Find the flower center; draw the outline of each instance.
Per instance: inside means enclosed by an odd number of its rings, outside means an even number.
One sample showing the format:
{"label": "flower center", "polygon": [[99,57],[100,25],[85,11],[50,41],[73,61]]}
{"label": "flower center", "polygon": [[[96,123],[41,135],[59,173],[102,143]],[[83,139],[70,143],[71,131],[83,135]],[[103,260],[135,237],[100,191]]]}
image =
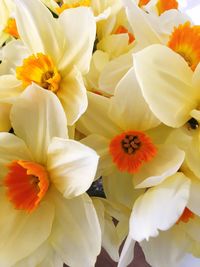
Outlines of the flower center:
{"label": "flower center", "polygon": [[194,218],[194,213],[192,212],[186,207],[183,212],[180,218],[179,219],[176,224],[180,223],[181,222],[187,223],[190,219]]}
{"label": "flower center", "polygon": [[4,30],[4,32],[16,38],[19,38],[19,34],[17,29],[16,20],[13,18],[9,18],[7,24],[7,25]]}
{"label": "flower center", "polygon": [[174,9],[178,9],[178,2],[175,0],[158,0],[157,4],[156,5],[156,6],[158,10],[159,15],[160,15],[166,11],[169,10]]}
{"label": "flower center", "polygon": [[58,14],[60,14],[65,10],[71,8],[75,8],[79,7],[84,6],[88,7],[91,6],[91,0],[79,0],[73,3],[68,3],[68,4],[66,3],[62,4],[62,6],[58,8],[57,9]]}
{"label": "flower center", "polygon": [[200,61],[200,45],[199,47],[200,41],[200,26],[191,26],[189,21],[184,24],[182,24],[175,28],[173,33],[172,34],[168,43],[168,47],[169,47],[176,52],[182,56],[186,61],[193,71],[194,71],[196,67]]}
{"label": "flower center", "polygon": [[123,171],[131,173],[137,173],[142,165],[146,162],[150,161],[156,154],[157,150],[155,146],[152,142],[150,138],[144,133],[139,131],[128,131],[116,136],[111,140],[109,148],[110,149],[110,153],[114,162],[120,171]]}
{"label": "flower center", "polygon": [[129,39],[129,44],[131,44],[135,39],[134,35],[128,31],[129,30],[122,25],[118,26],[118,27],[114,33],[115,34],[117,34],[128,33]]}
{"label": "flower center", "polygon": [[55,93],[59,90],[59,86],[61,78],[61,77],[56,68],[53,62],[50,57],[41,53],[37,53],[36,55],[32,55],[24,60],[22,66],[16,68],[16,72],[17,78],[23,82],[23,86],[26,87],[32,83],[33,82],[37,83],[39,85],[45,89],[51,90],[51,91]]}
{"label": "flower center", "polygon": [[9,199],[13,204],[15,208],[20,210],[24,210],[28,212],[32,212],[38,206],[40,202],[43,198],[48,189],[49,185],[48,173],[43,166],[33,162],[26,161],[20,160],[10,162],[12,163],[8,165],[9,171],[4,180],[4,183],[7,188],[7,195]]}

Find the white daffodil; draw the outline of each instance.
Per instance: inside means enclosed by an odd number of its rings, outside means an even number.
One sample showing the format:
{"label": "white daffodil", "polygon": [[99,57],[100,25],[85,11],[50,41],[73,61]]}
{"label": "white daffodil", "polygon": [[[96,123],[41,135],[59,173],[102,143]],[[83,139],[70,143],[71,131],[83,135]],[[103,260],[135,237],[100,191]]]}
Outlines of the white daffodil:
{"label": "white daffodil", "polygon": [[13,1],[11,0],[0,0],[0,47],[8,40],[12,38],[10,37],[19,38],[19,35],[17,30],[16,23],[14,17],[15,9],[15,5]]}
{"label": "white daffodil", "polygon": [[[2,83],[7,79],[7,83],[4,83],[4,93],[8,91],[16,95],[16,88],[23,87],[24,88],[34,82],[46,89],[54,92],[60,100],[66,113],[68,124],[72,124],[80,117],[87,107],[87,99],[86,90],[82,79],[82,75],[88,72],[95,36],[95,29],[96,29],[94,17],[90,9],[85,7],[73,9],[69,9],[63,12],[59,18],[55,19],[47,8],[38,0],[16,0],[17,11],[16,14],[16,22],[22,44],[20,42],[11,42],[9,48],[10,53],[7,53],[7,47],[3,53],[3,58],[1,66],[1,79]],[[18,46],[25,46],[16,57]],[[4,102],[10,102],[7,98]]]}
{"label": "white daffodil", "polygon": [[[200,119],[199,108],[200,92],[199,94],[200,82],[200,65],[197,65],[200,57],[199,48],[195,49],[195,43],[190,43],[193,50],[194,51],[188,50],[190,46],[186,45],[183,39],[182,45],[177,39],[177,49],[183,56],[183,57],[169,48],[161,45],[154,45],[147,48],[136,54],[134,58],[134,64],[137,78],[143,93],[144,97],[154,114],[164,123],[173,127],[178,127],[182,126],[193,117],[198,120]],[[193,73],[192,69],[188,66],[188,62],[190,66],[197,67]],[[200,37],[194,32],[194,33],[198,39]],[[190,37],[188,32],[186,39]],[[185,50],[180,50],[185,46]],[[186,57],[191,55],[191,58]],[[186,60],[183,59],[185,55]],[[188,28],[187,25],[184,27]],[[174,43],[175,47],[176,43]]]}
{"label": "white daffodil", "polygon": [[[91,200],[84,192],[88,189],[92,182],[95,174],[99,156],[93,150],[73,140],[67,139],[67,124],[65,114],[59,101],[55,95],[34,84],[26,89],[12,107],[11,112],[11,122],[15,135],[7,133],[0,133],[0,167],[1,171],[0,206],[1,221],[0,242],[0,265],[6,267],[14,266],[19,262],[36,255],[34,267],[38,265],[43,253],[49,249],[66,263],[71,266],[94,266],[96,257],[100,251],[100,229],[95,211]],[[74,253],[75,247],[80,255]],[[44,248],[39,252],[38,250],[40,246]]]}
{"label": "white daffodil", "polygon": [[104,179],[104,187],[107,182],[112,180],[112,184],[113,192],[118,186],[120,180],[122,184],[126,180],[134,180],[134,184],[139,188],[151,187],[160,183],[167,177],[175,173],[181,165],[184,159],[184,152],[173,145],[165,145],[163,140],[158,140],[156,135],[162,134],[162,126],[157,127],[160,123],[151,112],[148,106],[142,96],[141,91],[137,83],[133,69],[131,69],[124,77],[117,86],[115,96],[110,99],[92,93],[88,93],[89,101],[89,105],[86,113],[82,116],[77,125],[78,130],[86,135],[92,134],[84,139],[83,142],[94,148],[101,157],[97,176],[100,175],[108,176],[108,179]]}

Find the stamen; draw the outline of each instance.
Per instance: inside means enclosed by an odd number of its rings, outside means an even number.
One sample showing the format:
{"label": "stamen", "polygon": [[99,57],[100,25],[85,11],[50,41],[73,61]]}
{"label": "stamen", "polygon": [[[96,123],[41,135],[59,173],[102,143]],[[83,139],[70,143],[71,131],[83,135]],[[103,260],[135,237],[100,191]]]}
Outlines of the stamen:
{"label": "stamen", "polygon": [[110,148],[110,153],[114,162],[119,170],[121,171],[125,171],[131,173],[137,173],[142,165],[146,162],[150,161],[156,155],[157,151],[156,147],[154,145],[151,140],[145,133],[137,131],[128,131],[116,136],[111,140],[109,150]]}
{"label": "stamen", "polygon": [[114,33],[115,34],[117,34],[128,33],[129,39],[129,44],[131,44],[135,39],[134,35],[128,31],[128,29],[121,25],[120,25]]}
{"label": "stamen", "polygon": [[192,118],[187,122],[187,126],[188,130],[192,130],[190,129],[195,130],[199,127],[199,124],[197,120],[193,118]]}
{"label": "stamen", "polygon": [[37,83],[39,85],[45,89],[51,90],[51,91],[55,93],[59,90],[59,86],[61,79],[61,77],[56,68],[53,62],[50,57],[40,53],[31,56],[25,59],[24,58],[23,65],[21,66],[16,68],[16,72],[17,78],[23,82],[24,87],[26,87],[32,83],[33,82]]}
{"label": "stamen", "polygon": [[199,64],[200,60],[200,26],[191,26],[189,21],[184,24],[182,24],[177,27],[178,28],[174,28],[174,31],[170,37],[170,39],[168,43],[168,47],[169,47],[174,51],[182,56],[186,61],[193,71],[194,71],[197,65]]}
{"label": "stamen", "polygon": [[5,27],[4,32],[12,36],[17,39],[19,38],[19,34],[17,29],[16,20],[13,18],[9,18],[8,21],[6,28]]}
{"label": "stamen", "polygon": [[21,160],[17,160],[12,162],[12,163],[8,165],[9,171],[7,175],[4,180],[4,183],[7,188],[7,195],[9,199],[13,204],[15,208],[20,210],[24,210],[28,212],[32,212],[39,204],[48,190],[49,184],[48,176],[47,172],[44,167],[36,163]]}

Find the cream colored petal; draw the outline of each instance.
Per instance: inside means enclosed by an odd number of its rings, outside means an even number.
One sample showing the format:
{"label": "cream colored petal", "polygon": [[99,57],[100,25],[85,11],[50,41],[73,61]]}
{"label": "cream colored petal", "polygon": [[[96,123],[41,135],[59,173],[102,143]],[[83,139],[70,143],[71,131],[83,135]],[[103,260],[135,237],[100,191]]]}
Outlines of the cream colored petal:
{"label": "cream colored petal", "polygon": [[190,111],[197,106],[198,96],[199,93],[197,89],[192,87],[192,71],[182,57],[174,52],[170,49],[164,46],[158,45],[153,45],[134,55],[134,64],[137,78],[144,95],[145,99],[153,112],[161,121],[170,126],[175,127],[181,126],[190,119]]}
{"label": "cream colored petal", "polygon": [[50,56],[54,62],[58,62],[62,55],[62,53],[65,47],[65,40],[63,32],[57,21],[53,16],[46,6],[39,0],[28,0],[30,1],[22,0],[15,0],[17,9],[16,12],[16,18],[17,26],[19,33],[20,37],[25,44],[32,53],[36,53],[41,52]]}
{"label": "cream colored petal", "polygon": [[109,54],[111,58],[115,58],[119,56],[128,51],[129,38],[128,34],[124,33],[126,34],[112,34],[104,37],[97,45],[97,49],[101,50],[108,53]]}
{"label": "cream colored petal", "polygon": [[144,11],[138,7],[136,3],[132,0],[123,0],[124,6],[126,7],[126,11],[128,19],[133,31],[136,40],[143,48],[152,44],[161,43],[161,40],[159,36],[148,21]]}
{"label": "cream colored petal", "polygon": [[61,105],[56,95],[51,92],[41,88],[37,85],[33,84],[26,89],[21,95],[19,99],[13,106],[11,110],[11,123],[17,136],[23,139],[32,153],[36,161],[42,164],[45,164],[46,160],[47,149],[52,137],[56,136],[59,137],[66,138],[67,132],[67,123],[65,115]]}
{"label": "cream colored petal", "polygon": [[89,197],[85,194],[75,198],[69,200],[62,197],[62,195],[58,193],[54,192],[51,196],[56,206],[56,215],[53,229],[51,237],[51,243],[56,251],[67,265],[77,267],[85,267],[94,266],[97,256],[100,252],[101,246],[101,236],[100,227],[96,213],[92,202]]}
{"label": "cream colored petal", "polygon": [[74,124],[85,111],[88,103],[87,98],[86,90],[81,74],[78,69],[74,68],[73,71],[61,80],[60,88],[57,93],[57,95],[61,102],[65,111],[68,123],[70,125]]}
{"label": "cream colored petal", "polygon": [[198,178],[191,174],[187,174],[191,181],[190,194],[187,206],[191,211],[199,216],[200,216],[200,204],[199,206],[200,200],[200,193],[199,195],[200,189],[200,180]]}
{"label": "cream colored petal", "polygon": [[88,93],[88,107],[86,111],[80,119],[77,124],[77,129],[82,133],[86,135],[93,134],[98,134],[109,138],[114,136],[121,132],[121,129],[109,118],[108,113],[109,104],[110,100],[108,98],[89,92]]}
{"label": "cream colored petal", "polygon": [[93,203],[97,213],[101,228],[102,238],[102,245],[113,261],[118,262],[119,258],[119,248],[120,244],[119,239],[117,233],[116,226],[114,225],[113,218],[107,214],[106,213],[103,203],[100,199],[96,198],[94,198],[93,201]]}
{"label": "cream colored petal", "polygon": [[98,155],[100,156],[99,160],[98,169],[97,167],[96,177],[97,179],[102,176],[109,176],[115,169],[115,167],[113,163],[112,158],[109,152],[109,144],[110,140],[102,136],[94,134],[92,134],[81,140],[81,144],[82,143],[90,147],[95,150]]}
{"label": "cream colored petal", "polygon": [[194,87],[199,88],[200,86],[200,63],[199,63],[196,68],[194,72],[194,73],[192,81]]}
{"label": "cream colored petal", "polygon": [[11,163],[11,161],[21,159],[28,160],[32,160],[32,157],[23,140],[12,134],[8,133],[0,133],[0,179],[3,179],[7,173],[8,171],[7,164]]}
{"label": "cream colored petal", "polygon": [[119,264],[118,262],[118,267],[122,267],[127,266],[132,262],[134,255],[134,250],[135,242],[131,236],[129,235],[128,235],[124,244],[122,251],[120,255]]}
{"label": "cream colored petal", "polygon": [[185,157],[185,153],[181,150],[175,146],[171,145],[160,145],[159,147],[158,145],[158,150],[156,156],[150,161],[144,164],[141,168],[138,173],[134,175],[134,183],[136,188],[140,188],[151,187],[159,184],[163,181],[169,176],[173,175],[174,173],[178,171],[183,162]]}
{"label": "cream colored petal", "polygon": [[1,190],[0,195],[0,214],[1,218],[0,225],[1,230],[0,233],[0,266],[9,267],[14,265],[17,261],[21,260],[29,255],[33,252],[47,239],[51,232],[52,225],[54,217],[54,206],[46,201],[41,202],[37,209],[33,212],[29,214],[23,211],[16,210],[13,206],[9,201],[2,188]]}
{"label": "cream colored petal", "polygon": [[140,189],[135,190],[133,184],[133,176],[127,173],[118,172],[116,169],[115,172],[114,172],[108,176],[104,177],[103,178],[103,185],[104,191],[108,200],[114,202],[122,204],[127,207],[131,209],[133,209],[132,208],[134,202],[138,197],[140,195],[144,192],[144,189]]}
{"label": "cream colored petal", "polygon": [[181,173],[176,173],[157,186],[149,189],[143,195],[138,198],[134,204],[130,220],[130,233],[133,239],[140,242],[145,239],[149,240],[149,237],[154,237],[158,236],[160,230],[164,231],[170,228],[178,220],[182,213],[187,203],[189,197],[190,183],[189,179]]}
{"label": "cream colored petal", "polygon": [[128,53],[120,56],[115,59],[111,60],[105,67],[102,72],[99,78],[99,87],[101,90],[109,95],[113,95],[115,91],[115,88],[117,84],[133,64],[132,60],[132,56],[131,52]]}
{"label": "cream colored petal", "polygon": [[84,193],[90,186],[94,179],[98,163],[98,156],[95,151],[84,145],[74,140],[57,138],[53,138],[51,143],[48,149],[47,166],[48,172],[50,176],[51,181],[62,194],[67,198],[71,198],[79,195]]}
{"label": "cream colored petal", "polygon": [[19,96],[24,89],[23,89],[21,81],[17,80],[15,76],[11,74],[6,74],[8,75],[1,75],[0,78],[0,102],[9,103],[13,103]]}
{"label": "cream colored petal", "polygon": [[10,104],[2,103],[0,103],[0,132],[7,132],[11,129],[10,116],[9,118],[10,114],[10,110],[11,108]]}
{"label": "cream colored petal", "polygon": [[114,96],[111,99],[110,109],[109,112],[110,116],[119,126],[125,130],[129,130],[131,129],[144,131],[155,127],[159,125],[160,121],[154,116],[149,107],[144,99],[140,88],[135,76],[134,68],[131,68],[124,76],[120,81],[116,87]]}
{"label": "cream colored petal", "polygon": [[80,7],[78,8],[71,8],[66,10],[59,16],[58,20],[61,26],[64,30],[64,35],[66,39],[67,45],[67,49],[62,57],[61,61],[59,63],[59,68],[63,71],[67,72],[71,71],[73,65],[76,65],[79,70],[85,75],[89,70],[90,62],[92,55],[93,48],[95,39],[96,29],[96,25],[94,17],[92,12],[90,8],[84,7]]}
{"label": "cream colored petal", "polygon": [[146,241],[141,242],[140,244],[143,250],[146,259],[149,264],[154,267],[182,267],[182,265],[179,265],[186,252],[188,243],[190,241],[185,238],[184,240],[182,237],[182,242],[177,244],[177,240],[181,237],[180,236],[184,237],[184,232],[180,229],[177,227],[164,232],[160,232],[158,237],[154,238],[150,238],[148,242]]}

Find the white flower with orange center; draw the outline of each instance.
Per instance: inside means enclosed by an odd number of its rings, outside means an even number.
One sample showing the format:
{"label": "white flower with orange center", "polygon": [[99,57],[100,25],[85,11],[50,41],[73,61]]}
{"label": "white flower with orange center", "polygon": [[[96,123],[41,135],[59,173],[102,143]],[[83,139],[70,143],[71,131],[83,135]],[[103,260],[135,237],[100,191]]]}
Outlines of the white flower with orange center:
{"label": "white flower with orange center", "polygon": [[161,121],[170,126],[175,127],[179,127],[183,125],[193,117],[198,120],[200,120],[199,106],[200,100],[200,95],[199,91],[200,85],[200,63],[200,52],[199,47],[200,39],[199,26],[191,26],[189,22],[175,28],[168,43],[169,48],[161,45],[153,45],[134,55],[134,64],[137,78],[144,96],[152,111]]}
{"label": "white flower with orange center", "polygon": [[[124,192],[128,190],[129,184],[128,180],[133,181],[137,188],[141,188],[150,187],[158,184],[177,171],[182,163],[184,158],[184,152],[173,145],[165,144],[163,136],[163,140],[159,140],[159,133],[163,135],[165,129],[161,130],[163,126],[159,126],[160,121],[155,118],[143,98],[135,77],[133,67],[123,78],[119,83],[116,89],[115,96],[110,99],[93,93],[88,93],[89,105],[87,111],[80,119],[77,125],[78,130],[88,136],[81,141],[95,149],[101,157],[97,175],[104,175],[104,186],[107,196],[113,196],[119,190],[118,186],[121,182]],[[169,131],[166,128],[166,133]]]}
{"label": "white flower with orange center", "polygon": [[140,0],[138,4],[138,5],[148,11],[152,11],[155,10],[155,11],[159,16],[165,12],[170,10],[177,9],[178,9],[178,1],[176,0]]}
{"label": "white flower with orange center", "polygon": [[[96,32],[96,25],[94,17],[90,9],[86,7],[67,9],[56,20],[52,15],[48,8],[38,0],[32,0],[28,1],[22,0],[16,0],[16,21],[21,41],[10,43],[9,49],[5,47],[3,53],[2,65],[0,70],[2,75],[0,79],[5,85],[5,92],[13,90],[13,95],[16,95],[16,90],[20,91],[27,86],[34,82],[42,87],[55,93],[61,102],[66,113],[68,124],[72,125],[82,114],[87,109],[87,100],[86,89],[82,77],[88,71]],[[24,48],[16,55],[19,45]],[[5,102],[9,103],[8,98]],[[3,81],[8,80],[6,83]]]}
{"label": "white flower with orange center", "polygon": [[[98,157],[95,151],[73,140],[67,139],[67,123],[65,114],[59,101],[55,94],[42,89],[34,84],[26,89],[12,107],[11,112],[11,122],[15,134],[5,133],[0,133],[0,153],[1,185],[0,190],[1,238],[0,265],[8,267],[12,266],[34,254],[37,266],[40,262],[42,257],[35,252],[40,248],[47,245],[67,264],[71,266],[82,266],[83,261],[88,266],[93,266],[101,246],[100,229],[95,211],[91,201],[85,192],[90,186],[94,178],[98,162]],[[74,255],[74,246],[79,252],[79,258]],[[41,248],[41,254],[46,250]]]}

